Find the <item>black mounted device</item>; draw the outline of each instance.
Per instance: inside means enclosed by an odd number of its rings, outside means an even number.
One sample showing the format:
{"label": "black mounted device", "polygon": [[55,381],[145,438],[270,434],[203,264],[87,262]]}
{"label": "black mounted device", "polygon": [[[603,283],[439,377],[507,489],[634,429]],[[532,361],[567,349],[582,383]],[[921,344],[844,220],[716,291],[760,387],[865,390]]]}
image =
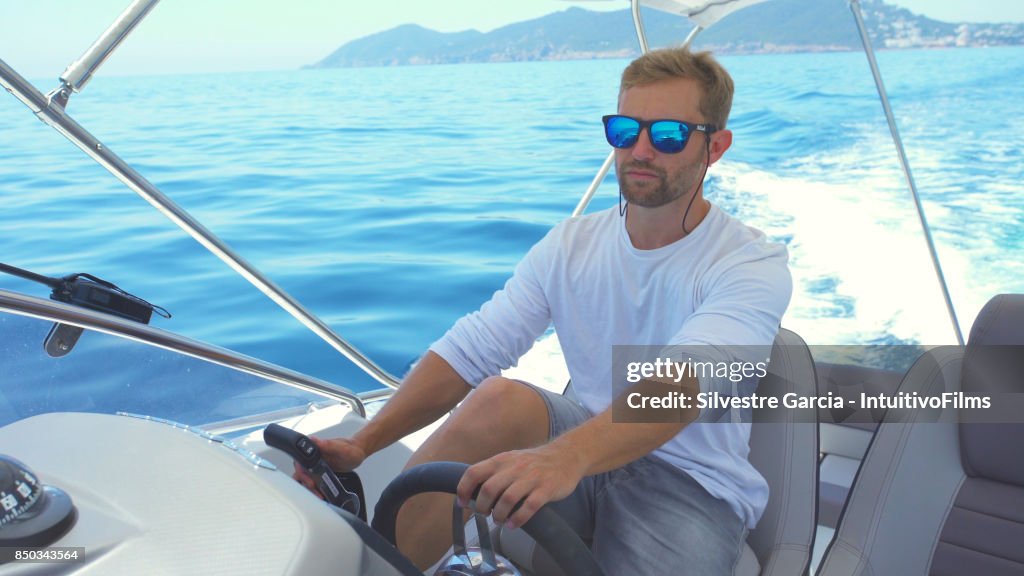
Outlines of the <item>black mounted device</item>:
{"label": "black mounted device", "polygon": [[[49,286],[52,290],[50,298],[54,300],[109,314],[144,324],[149,324],[154,310],[158,315],[168,318],[172,316],[164,308],[152,304],[127,292],[110,282],[85,273],[78,273],[58,278],[44,276],[6,264],[0,263],[0,271]],[[44,342],[45,351],[52,357],[63,356],[70,352],[77,342],[83,331],[81,327],[59,323],[53,325]]]}

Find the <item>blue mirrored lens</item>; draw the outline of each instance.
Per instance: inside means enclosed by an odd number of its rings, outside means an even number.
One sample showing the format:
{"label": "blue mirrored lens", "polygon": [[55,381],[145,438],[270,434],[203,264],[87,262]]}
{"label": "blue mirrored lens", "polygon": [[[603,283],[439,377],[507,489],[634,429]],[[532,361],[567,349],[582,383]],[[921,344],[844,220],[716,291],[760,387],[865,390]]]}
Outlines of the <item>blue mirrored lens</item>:
{"label": "blue mirrored lens", "polygon": [[635,144],[640,130],[640,126],[638,122],[632,118],[620,116],[616,116],[608,119],[606,123],[606,137],[610,145],[616,148],[629,148]]}
{"label": "blue mirrored lens", "polygon": [[689,130],[687,126],[678,122],[664,121],[660,121],[652,124],[649,128],[650,138],[653,146],[658,150],[665,153],[676,153],[680,151],[684,148],[689,136]]}

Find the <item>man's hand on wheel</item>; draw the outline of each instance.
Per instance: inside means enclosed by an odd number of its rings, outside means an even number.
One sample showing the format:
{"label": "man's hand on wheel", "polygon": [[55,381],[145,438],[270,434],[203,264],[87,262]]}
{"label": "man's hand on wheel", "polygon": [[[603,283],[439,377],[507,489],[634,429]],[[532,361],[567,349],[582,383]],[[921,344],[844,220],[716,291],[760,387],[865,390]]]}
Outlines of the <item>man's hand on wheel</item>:
{"label": "man's hand on wheel", "polygon": [[462,477],[457,489],[457,494],[460,504],[464,505],[471,500],[474,492],[479,486],[479,492],[476,498],[476,511],[485,514],[490,513],[496,522],[510,528],[518,528],[528,521],[540,508],[549,502],[564,499],[572,493],[584,476],[582,464],[578,459],[564,454],[547,444],[537,448],[505,452],[471,466]]}

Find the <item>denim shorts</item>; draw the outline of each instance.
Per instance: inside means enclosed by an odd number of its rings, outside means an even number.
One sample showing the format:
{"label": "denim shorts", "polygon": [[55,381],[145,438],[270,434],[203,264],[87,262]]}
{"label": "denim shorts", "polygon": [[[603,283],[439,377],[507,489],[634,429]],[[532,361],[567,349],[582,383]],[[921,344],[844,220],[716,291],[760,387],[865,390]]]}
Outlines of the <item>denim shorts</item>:
{"label": "denim shorts", "polygon": [[[620,468],[584,478],[573,494],[561,501],[550,504],[580,535],[591,547],[593,553],[606,574],[732,576],[742,551],[747,532],[745,525],[726,502],[712,496],[686,472],[654,455],[649,454]],[[549,440],[590,419],[590,413],[571,398],[532,386],[544,399],[549,413]]]}

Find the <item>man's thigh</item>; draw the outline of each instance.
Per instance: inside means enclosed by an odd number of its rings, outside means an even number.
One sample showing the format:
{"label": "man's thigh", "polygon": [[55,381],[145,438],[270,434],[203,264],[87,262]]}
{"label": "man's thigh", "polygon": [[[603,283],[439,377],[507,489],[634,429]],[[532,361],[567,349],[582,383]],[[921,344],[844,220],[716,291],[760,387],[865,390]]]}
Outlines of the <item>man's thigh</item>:
{"label": "man's thigh", "polygon": [[711,576],[732,576],[746,536],[746,530],[741,520],[725,502],[712,496],[687,473],[656,457],[648,455],[609,475],[605,486],[599,486],[595,499],[595,521],[592,550],[607,574],[669,574]]}
{"label": "man's thigh", "polygon": [[[724,501],[712,496],[688,474],[655,456],[648,455],[621,468],[585,478],[569,498],[550,504],[592,548],[594,554],[606,574],[632,574],[645,575],[672,574],[710,576],[732,576],[745,540],[746,530],[741,520]],[[550,437],[555,437],[584,422],[590,415],[572,399],[534,387],[544,399],[549,411]]]}

